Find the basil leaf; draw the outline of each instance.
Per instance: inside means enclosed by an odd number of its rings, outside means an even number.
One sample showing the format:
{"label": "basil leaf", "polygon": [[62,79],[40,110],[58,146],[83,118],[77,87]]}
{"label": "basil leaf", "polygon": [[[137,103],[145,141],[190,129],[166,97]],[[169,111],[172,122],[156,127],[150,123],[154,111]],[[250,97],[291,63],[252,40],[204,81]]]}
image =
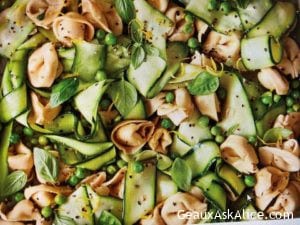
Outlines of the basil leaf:
{"label": "basil leaf", "polygon": [[79,79],[77,78],[67,78],[61,81],[57,84],[53,86],[50,98],[50,103],[52,107],[55,107],[65,102],[70,99],[70,98],[76,94],[78,86],[79,86]]}
{"label": "basil leaf", "polygon": [[132,54],[131,58],[131,62],[133,66],[136,69],[137,68],[141,65],[144,60],[146,56],[146,54],[142,46],[133,46]]}
{"label": "basil leaf", "polygon": [[122,225],[122,224],[118,218],[116,217],[111,213],[105,210],[101,213],[101,215],[99,219],[99,224],[109,224],[118,225]]}
{"label": "basil leaf", "polygon": [[34,148],[34,163],[36,170],[37,173],[41,178],[50,183],[54,183],[57,181],[59,170],[59,163],[58,161],[52,154],[45,150],[38,148]]}
{"label": "basil leaf", "polygon": [[135,20],[131,21],[130,26],[130,32],[132,40],[137,43],[142,43],[143,41],[143,26],[140,21],[139,22],[136,18]]}
{"label": "basil leaf", "polygon": [[216,77],[205,71],[206,72],[201,72],[194,80],[189,83],[188,88],[190,94],[195,95],[208,95],[215,92],[218,89],[219,85],[219,79]]}
{"label": "basil leaf", "polygon": [[135,18],[135,8],[132,0],[115,0],[115,6],[118,13],[124,22],[128,23],[133,19]]}
{"label": "basil leaf", "polygon": [[274,143],[278,141],[278,140],[287,139],[288,139],[291,134],[293,134],[293,132],[291,130],[283,128],[278,127],[276,128],[272,128],[266,131],[266,133],[264,135],[263,140],[268,143]]}
{"label": "basil leaf", "polygon": [[145,50],[147,55],[154,56],[159,56],[159,50],[152,45],[148,44],[145,44],[144,47]]}
{"label": "basil leaf", "polygon": [[136,104],[138,100],[138,97],[137,92],[133,85],[126,81],[122,79],[122,80],[115,82],[112,83],[108,89],[108,93],[112,100],[115,106],[122,116],[126,116],[133,109]]}
{"label": "basil leaf", "polygon": [[27,182],[27,176],[25,172],[21,171],[14,171],[6,177],[4,184],[3,191],[3,196],[9,196],[23,189]]}
{"label": "basil leaf", "polygon": [[171,175],[172,179],[181,190],[187,191],[190,189],[192,178],[192,173],[191,169],[185,161],[177,157],[173,163],[171,170]]}
{"label": "basil leaf", "polygon": [[76,224],[73,219],[72,219],[68,217],[55,214],[54,225],[76,225]]}

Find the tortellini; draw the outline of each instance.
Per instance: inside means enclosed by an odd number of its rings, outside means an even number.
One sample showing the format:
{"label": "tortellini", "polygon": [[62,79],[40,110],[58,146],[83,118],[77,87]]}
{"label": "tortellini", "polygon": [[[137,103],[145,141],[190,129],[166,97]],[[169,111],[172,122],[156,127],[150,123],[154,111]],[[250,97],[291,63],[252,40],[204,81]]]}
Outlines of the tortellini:
{"label": "tortellini", "polygon": [[163,13],[166,11],[169,3],[169,0],[148,0],[148,4],[149,3],[158,10]]}
{"label": "tortellini", "polygon": [[58,17],[68,1],[62,0],[30,0],[27,5],[26,10],[26,15],[38,26],[40,26],[46,29],[50,29],[51,25],[56,17]]}
{"label": "tortellini", "polygon": [[281,193],[282,193],[287,186],[289,181],[289,173],[287,172],[282,172],[281,170],[274,167],[269,166],[259,170],[256,174],[256,178],[257,182],[254,188],[256,197],[256,206],[261,210],[265,210],[275,197],[276,197]]}
{"label": "tortellini", "polygon": [[293,135],[290,137],[297,138],[300,136],[300,112],[293,112],[286,115],[279,115],[276,119],[274,125],[274,127],[279,127],[288,129],[292,131],[293,131]]}
{"label": "tortellini", "polygon": [[82,15],[91,23],[97,28],[101,28],[107,32],[112,32],[117,35],[118,35],[122,34],[123,30],[123,24],[122,20],[118,14],[117,14],[116,10],[113,5],[112,5],[107,2],[99,0],[82,0]]}
{"label": "tortellini", "polygon": [[57,117],[61,110],[61,106],[59,106],[52,108],[50,104],[49,100],[41,96],[40,96],[33,92],[31,92],[32,111],[30,115],[29,120],[34,122],[35,123],[40,125],[44,125],[51,122],[52,121]]}
{"label": "tortellini", "polygon": [[255,151],[251,144],[249,144],[247,139],[241,136],[235,135],[231,135],[220,145],[222,158],[229,164],[236,168],[239,171],[246,174],[253,173],[257,172],[257,166],[258,162],[259,162]]}
{"label": "tortellini", "polygon": [[149,144],[150,148],[155,151],[163,154],[167,154],[167,147],[172,144],[172,138],[170,134],[167,129],[161,128],[157,128],[159,129],[156,129],[148,144]]}
{"label": "tortellini", "polygon": [[28,76],[29,80],[33,87],[40,88],[46,88],[51,87],[55,80],[61,73],[63,69],[62,66],[59,61],[57,53],[55,47],[53,43],[45,43],[44,45],[37,49],[30,55],[28,63]]}
{"label": "tortellini", "polygon": [[299,76],[300,72],[300,49],[296,42],[291,38],[287,37],[284,41],[284,53],[283,57],[281,61],[277,66],[278,69],[283,73],[287,75],[291,75],[292,78],[296,78]]}
{"label": "tortellini", "polygon": [[42,185],[33,186],[26,188],[24,192],[25,198],[29,200],[31,199],[36,204],[40,207],[44,207],[55,204],[54,203],[54,199],[57,194],[69,195],[72,191],[70,188],[61,186],[60,187],[41,184]]}
{"label": "tortellini", "polygon": [[211,93],[213,94],[197,96],[194,97],[195,103],[198,109],[201,113],[202,114],[207,116],[216,121],[220,120],[219,119],[218,114],[219,113],[221,109],[220,107],[220,103],[216,94],[217,93]]}
{"label": "tortellini", "polygon": [[95,30],[94,29],[93,25],[89,22],[81,15],[77,13],[73,12],[70,12],[62,16],[56,18],[53,23],[53,30],[54,34],[58,40],[66,46],[71,47],[72,45],[72,41],[75,40],[83,40],[90,41],[93,39]]}
{"label": "tortellini", "polygon": [[33,168],[33,156],[32,151],[25,146],[22,142],[20,142],[14,146],[9,152],[8,161],[8,165],[11,170],[20,170],[24,171],[27,175],[28,177],[31,173]]}
{"label": "tortellini", "polygon": [[280,147],[274,147],[264,146],[259,148],[259,155],[260,161],[263,165],[267,166],[268,165],[276,167],[284,171],[291,172],[296,172],[300,170],[300,149],[297,140],[293,139],[291,139],[287,141]]}
{"label": "tortellini", "polygon": [[165,103],[159,106],[157,110],[157,115],[160,116],[167,116],[176,126],[178,125],[190,116],[191,116],[194,110],[194,106],[190,95],[188,91],[184,88],[179,88],[174,91],[175,99],[173,103]]}
{"label": "tortellini", "polygon": [[154,125],[151,121],[143,120],[130,120],[119,123],[115,128],[114,128],[111,134],[111,138],[114,144],[122,151],[127,154],[132,154],[136,152],[142,148],[149,140],[153,134],[154,130]]}
{"label": "tortellini", "polygon": [[195,29],[193,24],[191,24],[191,32],[185,32],[184,27],[188,24],[186,23],[190,23],[185,20],[185,14],[184,9],[175,5],[175,6],[168,7],[170,8],[166,11],[166,16],[171,19],[174,23],[174,26],[172,30],[168,33],[168,39],[171,41],[180,41],[184,42],[188,40],[189,38],[193,36],[194,32]]}
{"label": "tortellini", "polygon": [[264,68],[266,69],[262,69],[258,74],[258,79],[262,86],[263,86],[267,89],[271,90],[271,91],[275,90],[277,95],[285,95],[288,93],[289,89],[289,83],[276,69],[268,68]]}

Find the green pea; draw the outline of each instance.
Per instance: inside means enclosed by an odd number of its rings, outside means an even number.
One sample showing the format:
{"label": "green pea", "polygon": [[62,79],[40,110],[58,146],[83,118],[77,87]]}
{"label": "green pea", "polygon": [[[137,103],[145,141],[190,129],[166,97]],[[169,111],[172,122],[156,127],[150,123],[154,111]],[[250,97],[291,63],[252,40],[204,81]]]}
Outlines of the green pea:
{"label": "green pea", "polygon": [[184,25],[183,30],[184,33],[189,34],[193,32],[193,24],[192,23],[188,23]]}
{"label": "green pea", "polygon": [[247,187],[254,187],[256,183],[256,178],[252,175],[246,175],[244,178],[244,183],[245,183]]}
{"label": "green pea", "polygon": [[193,37],[189,39],[188,42],[188,46],[193,49],[197,49],[195,48],[199,47],[199,43],[197,39],[198,38]]}
{"label": "green pea", "polygon": [[106,45],[115,45],[117,42],[117,38],[114,34],[110,33],[108,33],[107,35],[106,33],[105,39],[105,41],[104,39]]}
{"label": "green pea", "polygon": [[300,109],[300,104],[296,103],[298,104],[294,104],[292,107],[295,112],[298,112]]}
{"label": "green pea", "polygon": [[76,186],[80,181],[80,179],[76,176],[75,175],[71,176],[68,180],[68,184],[71,186]]}
{"label": "green pea", "polygon": [[210,131],[212,135],[217,136],[217,135],[221,135],[222,133],[222,128],[218,126],[213,126],[215,127],[212,127]]}
{"label": "green pea", "polygon": [[300,80],[296,80],[296,79],[292,81],[292,88],[295,89],[299,88],[300,86]]}
{"label": "green pea", "polygon": [[255,136],[252,136],[248,137],[248,142],[252,144],[255,144],[257,141],[257,137]]}
{"label": "green pea", "polygon": [[16,144],[20,141],[20,137],[19,134],[15,133],[12,133],[10,136],[9,140],[10,144]]}
{"label": "green pea", "polygon": [[293,108],[294,107],[290,107],[286,109],[288,110],[285,112],[290,113],[295,112]]}
{"label": "green pea", "polygon": [[61,194],[57,194],[54,199],[54,200],[57,205],[61,205],[65,203],[67,201],[67,197],[65,195]]}
{"label": "green pea", "polygon": [[86,169],[78,167],[77,167],[75,171],[75,176],[79,178],[80,179],[82,179],[86,177],[87,173]]}
{"label": "green pea", "polygon": [[120,169],[126,166],[127,164],[124,160],[120,159],[117,161],[117,165]]}
{"label": "green pea", "polygon": [[224,142],[224,137],[222,135],[218,135],[215,137],[215,141],[220,144]]}
{"label": "green pea", "polygon": [[216,10],[218,5],[217,0],[210,0],[208,4],[208,10],[212,11],[210,10]]}
{"label": "green pea", "polygon": [[168,103],[172,103],[174,101],[175,97],[174,93],[172,92],[168,92],[165,97],[166,102]]}
{"label": "green pea", "polygon": [[27,127],[24,127],[23,130],[24,135],[28,136],[29,137],[33,136],[34,132],[31,128]]}
{"label": "green pea", "polygon": [[228,14],[231,10],[231,4],[229,2],[225,1],[226,2],[222,2],[220,6],[220,10],[224,12],[226,14]]}
{"label": "green pea", "polygon": [[290,97],[287,97],[286,100],[286,104],[289,108],[290,107],[294,104],[294,99]]}
{"label": "green pea", "polygon": [[291,96],[295,99],[299,99],[300,97],[300,91],[298,90],[294,90],[291,92]]}
{"label": "green pea", "polygon": [[109,165],[106,170],[108,174],[113,175],[117,172],[117,168],[113,165]]}
{"label": "green pea", "polygon": [[141,162],[137,161],[136,160],[133,164],[133,168],[134,172],[139,173],[140,173],[144,170],[144,166]]}
{"label": "green pea", "polygon": [[39,136],[38,141],[39,144],[43,146],[46,146],[48,143],[48,139],[44,136]]}
{"label": "green pea", "polygon": [[207,127],[209,124],[210,120],[208,116],[201,116],[198,120],[198,124],[201,126]]}
{"label": "green pea", "polygon": [[96,38],[100,41],[104,39],[106,35],[105,31],[101,29],[100,29],[98,30],[97,30],[96,34]]}
{"label": "green pea", "polygon": [[109,106],[111,105],[111,101],[108,99],[105,98],[101,100],[100,105],[101,110],[105,111],[108,110]]}
{"label": "green pea", "polygon": [[161,124],[162,127],[166,129],[169,129],[173,127],[173,124],[171,120],[167,118],[163,118],[165,119],[162,119]]}
{"label": "green pea", "polygon": [[275,95],[273,96],[273,100],[276,104],[277,103],[281,100],[281,96],[279,95]]}
{"label": "green pea", "polygon": [[192,15],[188,13],[188,14],[185,15],[185,21],[189,23],[193,23],[194,22],[194,18],[193,15]]}
{"label": "green pea", "polygon": [[21,192],[17,192],[14,196],[14,200],[15,202],[19,202],[25,199],[24,193]]}
{"label": "green pea", "polygon": [[106,79],[107,77],[106,72],[102,70],[101,70],[97,71],[97,72],[95,76],[95,80],[98,81],[102,81]]}
{"label": "green pea", "polygon": [[273,95],[271,95],[265,94],[267,95],[263,95],[261,98],[262,103],[266,105],[271,105],[273,101],[272,96]]}
{"label": "green pea", "polygon": [[45,218],[48,218],[52,216],[53,212],[52,208],[49,206],[45,206],[47,207],[43,207],[41,211],[41,215]]}
{"label": "green pea", "polygon": [[36,145],[38,144],[38,139],[37,138],[33,138],[30,140],[31,144]]}

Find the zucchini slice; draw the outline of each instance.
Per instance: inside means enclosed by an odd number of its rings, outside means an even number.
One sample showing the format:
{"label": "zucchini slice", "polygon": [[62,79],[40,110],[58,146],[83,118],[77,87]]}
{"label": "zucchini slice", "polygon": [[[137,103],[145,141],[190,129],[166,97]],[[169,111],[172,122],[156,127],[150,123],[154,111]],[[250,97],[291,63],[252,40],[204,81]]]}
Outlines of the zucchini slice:
{"label": "zucchini slice", "polygon": [[156,192],[156,202],[158,203],[163,201],[170,197],[178,192],[178,188],[176,184],[174,182],[171,177],[163,173],[159,172],[157,173]]}
{"label": "zucchini slice", "polygon": [[234,133],[235,134],[245,136],[256,136],[256,129],[254,120],[251,108],[248,97],[240,80],[238,75],[234,73],[225,73],[220,80],[220,84],[227,92],[227,96],[222,111],[224,112],[221,121],[217,124],[225,131],[227,131],[234,126],[238,126]]}
{"label": "zucchini slice", "polygon": [[105,47],[104,45],[96,44],[88,42],[81,40],[76,40],[78,41],[74,41],[75,49],[75,53],[74,62],[72,68],[72,70],[74,74],[78,74],[81,79],[85,81],[89,81],[93,80],[98,70],[102,69],[104,67],[105,59]]}
{"label": "zucchini slice", "polygon": [[270,0],[251,0],[247,6],[248,7],[244,8],[238,7],[238,12],[241,19],[241,21],[245,30],[249,30],[250,29],[262,20],[262,19],[267,13],[273,5],[272,1]]}
{"label": "zucchini slice", "polygon": [[94,192],[91,187],[87,185],[86,187],[91,206],[93,210],[96,222],[97,221],[98,221],[103,211],[106,210],[110,212],[119,219],[121,220],[122,218],[123,203],[121,199],[116,198],[109,196],[101,196]]}
{"label": "zucchini slice", "polygon": [[221,158],[221,155],[219,147],[215,142],[210,141],[207,141],[200,143],[197,145],[183,158],[185,161],[190,167],[192,171],[192,177],[194,178],[202,175],[207,172],[211,165],[219,158]]}
{"label": "zucchini slice", "polygon": [[83,142],[73,139],[65,137],[53,135],[44,135],[49,139],[62,144],[76,150],[82,154],[86,155],[87,156],[93,156],[101,154],[110,149],[113,145],[113,143],[112,142],[94,143],[89,143]]}
{"label": "zucchini slice", "polygon": [[58,214],[61,216],[65,216],[70,218],[78,225],[93,225],[94,223],[93,212],[90,203],[87,191],[85,186],[82,186],[79,188],[73,193],[69,196],[67,202],[62,205],[58,208]]}
{"label": "zucchini slice", "polygon": [[253,38],[243,39],[241,43],[241,55],[243,63],[248,70],[255,70],[273,66],[274,65],[278,64],[281,60],[283,52],[283,48],[280,42],[271,36],[265,35],[263,36],[255,37]]}
{"label": "zucchini slice", "polygon": [[156,164],[150,161],[148,162],[144,162],[144,170],[140,173],[134,172],[134,164],[131,162],[129,162],[127,171],[126,176],[125,184],[124,203],[124,208],[123,217],[124,225],[133,225],[148,213],[154,209],[156,200],[155,196],[156,190]]}
{"label": "zucchini slice", "polygon": [[[289,2],[285,2],[277,1],[275,5],[274,6],[261,21],[260,23],[259,23],[250,30],[247,35],[250,38],[259,36],[270,35],[279,38],[289,30],[294,24],[296,20],[296,9],[294,4]],[[259,47],[254,48],[259,50]],[[262,1],[260,2],[264,2],[266,1]]]}
{"label": "zucchini slice", "polygon": [[35,27],[31,20],[27,17],[25,12],[26,10],[26,6],[30,0],[17,0],[6,12],[0,22],[0,55],[10,58],[15,51],[27,38]]}
{"label": "zucchini slice", "polygon": [[203,193],[210,203],[215,207],[225,212],[227,203],[226,193],[222,186],[218,183],[220,183],[220,179],[212,172],[208,172],[206,175],[194,181],[194,185],[198,186],[203,192]]}
{"label": "zucchini slice", "polygon": [[210,0],[190,0],[186,7],[186,10],[192,13],[198,17],[217,31],[221,33],[227,34],[238,31],[242,31],[243,30],[241,21],[239,16],[237,12],[233,11],[227,14],[219,10],[220,11],[210,11],[208,10],[208,6],[210,2]]}

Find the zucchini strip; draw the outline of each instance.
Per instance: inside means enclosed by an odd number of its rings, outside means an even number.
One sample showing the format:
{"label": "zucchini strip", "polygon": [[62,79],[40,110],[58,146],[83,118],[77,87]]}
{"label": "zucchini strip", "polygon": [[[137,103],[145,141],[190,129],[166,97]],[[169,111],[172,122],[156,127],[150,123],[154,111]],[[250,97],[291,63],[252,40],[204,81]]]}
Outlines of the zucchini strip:
{"label": "zucchini strip", "polygon": [[[270,35],[279,38],[284,34],[292,27],[296,20],[296,9],[294,4],[289,2],[285,2],[277,1],[273,8],[272,8],[262,20],[262,21],[252,28],[247,35],[250,38],[259,36]],[[260,1],[263,2],[265,1]]]}
{"label": "zucchini strip", "polygon": [[283,48],[280,42],[271,36],[265,35],[263,36],[255,37],[253,38],[243,39],[241,43],[241,55],[243,62],[245,66],[248,70],[255,70],[270,67],[279,63],[281,60],[283,52]]}

